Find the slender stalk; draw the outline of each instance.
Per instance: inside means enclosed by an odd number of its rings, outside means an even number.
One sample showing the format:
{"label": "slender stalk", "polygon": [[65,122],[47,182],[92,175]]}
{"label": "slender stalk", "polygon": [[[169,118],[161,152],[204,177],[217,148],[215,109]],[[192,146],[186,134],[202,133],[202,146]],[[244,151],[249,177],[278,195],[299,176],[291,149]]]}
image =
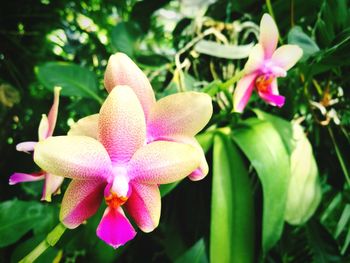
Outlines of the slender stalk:
{"label": "slender stalk", "polygon": [[266,0],[266,3],[269,14],[271,15],[274,20],[275,18],[271,2],[270,0]]}
{"label": "slender stalk", "polygon": [[65,231],[66,229],[60,222],[47,236],[45,239],[26,256],[21,260],[20,259],[19,263],[31,263],[33,262],[41,255],[51,246],[54,246],[59,240]]}
{"label": "slender stalk", "polygon": [[245,73],[244,70],[240,70],[242,71],[237,72],[234,76],[225,82],[220,85],[221,90],[225,90],[227,89],[238,81],[243,77]]}
{"label": "slender stalk", "polygon": [[[272,18],[276,21],[274,14],[272,5],[270,0],[266,0],[266,4],[268,11]],[[279,42],[282,46],[283,42],[283,41],[280,35],[279,36]]]}
{"label": "slender stalk", "polygon": [[25,257],[18,263],[31,263],[35,261],[39,256],[45,252],[47,248],[49,248],[50,245],[45,241],[47,240],[43,240],[38,246]]}
{"label": "slender stalk", "polygon": [[331,127],[328,126],[328,130],[334,146],[336,153],[337,156],[342,169],[346,179],[347,182],[350,186],[350,177],[346,166],[340,151],[340,149],[339,149],[336,141],[332,130]]}

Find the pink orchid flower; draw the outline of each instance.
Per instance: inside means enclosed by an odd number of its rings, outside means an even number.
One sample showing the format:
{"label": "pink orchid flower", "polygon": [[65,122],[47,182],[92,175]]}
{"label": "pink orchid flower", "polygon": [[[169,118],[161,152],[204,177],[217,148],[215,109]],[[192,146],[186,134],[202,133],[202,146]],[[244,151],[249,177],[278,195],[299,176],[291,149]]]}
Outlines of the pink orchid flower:
{"label": "pink orchid flower", "polygon": [[190,145],[169,141],[159,141],[146,144],[146,124],[143,110],[138,98],[132,89],[127,86],[117,86],[110,93],[103,105],[97,118],[98,122],[98,131],[97,140],[91,137],[78,135],[51,137],[35,145],[34,160],[43,169],[52,173],[73,179],[67,189],[63,198],[60,214],[61,221],[69,228],[75,228],[97,212],[103,197],[107,205],[106,209],[97,229],[98,237],[116,249],[136,236],[135,230],[124,213],[124,208],[143,232],[151,232],[159,223],[161,204],[161,199],[158,185],[170,183],[183,179],[199,166],[201,157],[196,148]]}
{"label": "pink orchid flower", "polygon": [[[14,185],[18,183],[45,180],[44,184],[42,198],[40,199],[50,202],[52,194],[58,194],[60,190],[60,187],[64,179],[65,178],[43,171],[29,174],[27,173],[15,173],[10,176],[9,183],[10,185]],[[38,137],[39,141],[43,141],[52,136],[56,123],[58,111],[59,101],[60,87],[55,87],[54,92],[54,99],[53,104],[49,112],[48,116],[45,114],[43,114],[39,125],[38,132]],[[29,152],[34,151],[35,145],[38,143],[30,141],[19,143],[16,147],[17,151]]]}
{"label": "pink orchid flower", "polygon": [[[155,141],[172,141],[184,143],[194,146],[197,150],[201,157],[200,165],[188,176],[191,180],[195,181],[203,179],[208,174],[208,166],[204,152],[194,136],[207,124],[211,117],[213,109],[210,96],[206,94],[197,92],[184,92],[171,95],[156,101],[154,92],[148,79],[138,66],[126,55],[122,53],[116,53],[109,58],[104,80],[107,91],[110,92],[118,85],[126,85],[133,89],[141,104],[146,121],[146,128],[147,134],[146,139],[147,143]],[[82,119],[72,126],[68,135],[85,135],[97,138],[97,125],[98,115],[96,114]]]}
{"label": "pink orchid flower", "polygon": [[252,51],[244,68],[245,76],[238,82],[233,96],[234,106],[234,111],[238,112],[242,112],[246,105],[254,89],[258,92],[259,96],[265,101],[271,105],[281,107],[285,104],[285,97],[279,95],[277,83],[277,77],[285,77],[289,69],[295,65],[302,55],[302,49],[296,45],[284,45],[276,49],[279,35],[277,27],[274,21],[270,15],[264,13],[260,25],[260,30],[259,43],[253,47]]}

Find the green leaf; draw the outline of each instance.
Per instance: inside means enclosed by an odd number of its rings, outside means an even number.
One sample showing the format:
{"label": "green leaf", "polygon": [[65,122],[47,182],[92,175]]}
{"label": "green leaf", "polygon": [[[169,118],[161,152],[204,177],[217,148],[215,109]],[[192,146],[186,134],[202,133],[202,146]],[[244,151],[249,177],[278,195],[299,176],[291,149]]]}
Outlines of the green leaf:
{"label": "green leaf", "polygon": [[135,56],[134,55],[134,50],[136,41],[137,41],[141,34],[140,30],[136,24],[131,22],[120,22],[115,26],[111,32],[111,43],[113,48],[115,52],[122,52],[126,54],[131,57]]}
{"label": "green leaf", "polygon": [[213,143],[214,133],[210,131],[206,131],[206,132],[201,133],[197,135],[195,137],[203,149],[205,153],[206,152],[211,148]]}
{"label": "green leaf", "polygon": [[159,186],[159,190],[160,190],[161,197],[164,197],[165,196],[173,190],[181,181],[176,182],[167,184],[163,184]]}
{"label": "green leaf", "polygon": [[205,251],[205,244],[203,239],[200,239],[200,240],[195,243],[197,244],[195,244],[181,256],[174,262],[177,263],[189,263],[187,262],[196,263],[207,263],[208,261]]}
{"label": "green leaf", "polygon": [[297,26],[295,26],[289,31],[288,36],[288,43],[298,45],[303,50],[303,54],[302,61],[305,61],[307,58],[316,53],[320,50],[318,46],[315,42],[315,41],[311,39],[308,35],[304,33],[301,27]]}
{"label": "green leaf", "polygon": [[24,234],[40,225],[47,215],[47,206],[44,205],[38,202],[31,201],[9,200],[11,201],[6,201],[0,204],[0,247],[4,247],[14,243],[21,238]]}
{"label": "green leaf", "polygon": [[341,257],[337,244],[328,231],[318,222],[310,220],[306,226],[307,235],[312,252],[313,256],[313,262],[322,263],[340,262],[344,262]]}
{"label": "green leaf", "polygon": [[214,137],[213,168],[212,200],[211,211],[210,251],[210,262],[254,262],[255,249],[254,232],[255,228],[254,215],[254,208],[252,190],[248,173],[241,155],[230,138],[227,135],[219,134]]}
{"label": "green leaf", "polygon": [[245,154],[257,172],[262,185],[263,193],[263,211],[262,234],[262,246],[264,255],[278,241],[282,233],[284,222],[284,215],[290,175],[290,170],[289,155],[279,134],[271,123],[252,118],[243,122],[242,127],[238,127],[232,132],[234,140]]}
{"label": "green leaf", "polygon": [[58,86],[62,87],[61,94],[63,96],[79,96],[87,98],[91,98],[96,100],[100,103],[102,103],[102,99],[97,95],[98,89],[98,84],[97,79],[95,74],[87,69],[78,65],[72,63],[60,62],[49,62],[36,67],[35,71],[39,81],[48,89],[53,91],[54,87]]}
{"label": "green leaf", "polygon": [[288,153],[291,154],[293,150],[295,147],[295,142],[293,139],[293,128],[292,124],[288,121],[279,117],[276,116],[262,111],[258,109],[253,110],[256,114],[259,120],[265,120],[271,123],[279,134],[285,146]]}
{"label": "green leaf", "polygon": [[219,43],[207,40],[201,40],[195,45],[194,49],[199,53],[200,53],[216,57],[230,59],[240,59],[247,58],[249,55],[251,50],[254,45],[255,44],[241,45],[227,45],[219,44]]}

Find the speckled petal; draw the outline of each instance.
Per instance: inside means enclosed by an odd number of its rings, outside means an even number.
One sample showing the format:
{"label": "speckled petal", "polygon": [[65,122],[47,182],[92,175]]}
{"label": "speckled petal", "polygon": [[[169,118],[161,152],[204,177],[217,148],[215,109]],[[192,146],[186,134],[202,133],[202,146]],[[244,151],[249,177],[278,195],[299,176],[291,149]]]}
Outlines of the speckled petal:
{"label": "speckled petal", "polygon": [[52,174],[46,173],[45,176],[45,180],[43,192],[41,200],[44,201],[51,202],[51,196],[54,194],[58,193],[61,185],[63,183],[64,177],[58,176]]}
{"label": "speckled petal", "polygon": [[272,17],[268,14],[264,14],[261,20],[260,25],[260,33],[259,42],[263,47],[266,59],[271,57],[277,46],[278,40],[279,35],[277,26],[275,22]]}
{"label": "speckled petal", "polygon": [[108,154],[100,142],[94,139],[84,136],[59,136],[57,137],[50,137],[36,145],[34,151],[34,160],[36,164],[49,173],[74,179],[82,179],[106,178],[112,173],[112,166]]}
{"label": "speckled petal", "polygon": [[98,124],[99,114],[94,114],[80,119],[71,126],[70,129],[67,134],[69,136],[75,135],[86,136],[96,139],[97,139],[98,135]]}
{"label": "speckled petal", "polygon": [[295,45],[284,45],[280,47],[273,53],[272,60],[274,64],[282,68],[287,71],[288,70],[293,67],[302,56],[303,52],[301,48],[299,46]]}
{"label": "speckled petal", "polygon": [[125,215],[123,211],[120,207],[115,209],[107,207],[101,220],[96,232],[98,237],[109,245],[116,249],[120,246],[123,245],[135,237],[136,233],[133,227],[128,220]]}
{"label": "speckled petal", "polygon": [[165,141],[155,141],[139,149],[128,164],[128,174],[130,178],[141,183],[150,184],[166,184],[181,180],[195,170],[199,165],[201,160],[197,150],[192,146],[180,143]]}
{"label": "speckled petal", "polygon": [[146,142],[146,127],[144,115],[139,101],[132,89],[127,86],[118,86],[112,90],[101,108],[100,113],[98,127],[99,125],[99,140],[105,147],[113,163],[124,163],[128,162],[137,149],[141,147]]}
{"label": "speckled petal", "polygon": [[238,82],[234,92],[233,98],[234,110],[236,112],[243,112],[243,111],[249,100],[254,89],[255,84],[255,80],[257,76],[257,74],[252,74],[244,76],[239,82]]}
{"label": "speckled petal", "polygon": [[128,200],[124,206],[127,210],[128,214],[130,214],[136,223],[142,231],[146,232],[150,232],[154,230],[158,226],[160,217],[161,207],[161,199],[159,189],[157,185],[152,185],[140,184],[136,182],[132,182],[132,193]]}
{"label": "speckled petal", "polygon": [[72,180],[67,189],[64,195],[60,212],[60,219],[65,226],[71,229],[78,227],[81,223],[96,213],[101,203],[103,196],[103,191],[106,183],[99,180]]}
{"label": "speckled petal", "polygon": [[137,65],[126,55],[122,53],[117,53],[112,55],[109,59],[104,78],[105,87],[109,93],[110,91],[118,85],[126,85],[133,89],[140,101],[146,117],[150,109],[155,102],[155,98],[153,90],[149,81],[145,75]]}
{"label": "speckled petal", "polygon": [[182,92],[184,93],[179,93],[168,96],[161,99],[155,104],[150,113],[147,125],[147,136],[149,141],[156,140],[163,137],[182,136],[187,136],[192,137],[198,133],[207,124],[211,117],[213,111],[211,97],[204,93],[192,92]]}

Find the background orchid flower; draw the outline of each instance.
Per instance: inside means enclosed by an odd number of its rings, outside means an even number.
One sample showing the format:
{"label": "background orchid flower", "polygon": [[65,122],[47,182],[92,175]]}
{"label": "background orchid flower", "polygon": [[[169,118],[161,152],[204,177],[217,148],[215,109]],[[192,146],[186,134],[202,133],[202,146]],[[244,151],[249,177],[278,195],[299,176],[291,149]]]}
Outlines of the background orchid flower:
{"label": "background orchid flower", "polygon": [[[10,185],[14,185],[18,183],[45,180],[43,190],[42,196],[41,200],[44,200],[50,202],[52,194],[56,194],[59,193],[60,187],[64,179],[65,178],[43,171],[29,174],[27,173],[15,173],[10,176],[9,183]],[[54,92],[54,99],[53,104],[47,116],[46,114],[43,114],[39,125],[38,132],[38,136],[39,142],[43,141],[52,136],[54,129],[56,125],[59,103],[60,87],[55,87]],[[16,147],[17,151],[29,152],[34,151],[37,142],[30,141],[19,143]]]}
{"label": "background orchid flower", "polygon": [[106,209],[97,229],[97,235],[104,241],[115,248],[124,244],[135,236],[136,232],[125,215],[124,208],[143,232],[150,232],[159,224],[161,201],[158,185],[165,184],[180,180],[185,177],[199,166],[200,156],[195,148],[189,145],[170,141],[159,141],[146,144],[146,125],[143,110],[139,101],[133,90],[127,86],[117,86],[112,90],[101,108],[98,118],[98,133],[97,140],[91,137],[75,135],[52,137],[40,142],[35,146],[34,159],[37,164],[46,171],[69,178],[73,179],[65,193],[60,214],[61,221],[69,228],[75,228],[97,211],[103,197],[107,205]]}
{"label": "background orchid flower", "polygon": [[[104,80],[107,91],[110,92],[118,85],[126,85],[133,89],[141,104],[146,122],[146,127],[147,134],[146,139],[148,143],[155,141],[172,141],[184,143],[194,146],[201,156],[201,161],[199,167],[188,176],[192,180],[199,180],[205,177],[208,172],[208,165],[206,161],[204,152],[194,136],[207,124],[211,117],[213,109],[210,96],[206,94],[197,92],[184,92],[171,95],[156,101],[154,93],[150,83],[145,75],[137,65],[126,55],[122,53],[116,53],[110,57],[105,74]],[[92,115],[82,119],[72,126],[68,135],[87,135],[93,137],[97,137],[91,131],[97,131],[97,115]],[[94,124],[96,128],[92,128]]]}
{"label": "background orchid flower", "polygon": [[259,43],[253,47],[246,64],[244,68],[245,76],[238,82],[233,96],[234,106],[234,111],[238,112],[242,112],[246,105],[254,89],[258,92],[259,96],[265,101],[271,105],[281,107],[285,104],[285,98],[279,94],[277,83],[277,77],[285,77],[289,69],[295,65],[302,55],[302,49],[296,45],[284,45],[276,49],[279,35],[277,26],[271,16],[265,13],[261,19],[260,30]]}

